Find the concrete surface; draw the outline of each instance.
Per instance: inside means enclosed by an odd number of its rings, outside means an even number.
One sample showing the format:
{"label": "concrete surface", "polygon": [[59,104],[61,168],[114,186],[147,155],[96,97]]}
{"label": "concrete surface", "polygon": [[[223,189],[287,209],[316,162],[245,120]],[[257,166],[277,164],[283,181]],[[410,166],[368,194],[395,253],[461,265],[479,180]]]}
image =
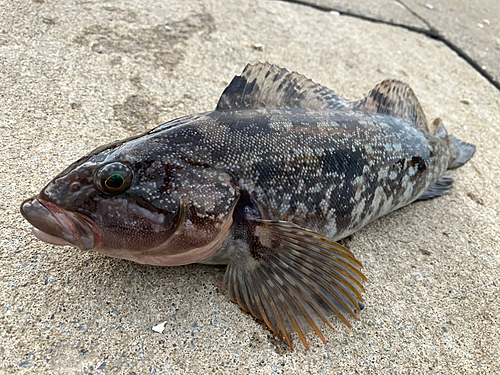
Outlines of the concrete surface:
{"label": "concrete surface", "polygon": [[404,0],[405,4],[416,14],[423,19],[442,36],[466,53],[496,80],[500,84],[500,2],[496,0],[432,0],[424,3],[418,0]]}
{"label": "concrete surface", "polygon": [[300,2],[322,8],[335,10],[339,12],[346,13],[358,16],[370,18],[390,23],[403,25],[425,30],[429,30],[428,25],[409,9],[402,2],[395,0],[378,0],[369,2],[362,0],[297,0]]}
{"label": "concrete surface", "polygon": [[367,2],[362,0],[296,0],[304,3],[358,16],[366,17],[390,23],[418,29],[438,35],[450,43],[478,64],[478,68],[484,70],[500,88],[500,27],[500,2],[496,0],[425,0],[379,0]]}
{"label": "concrete surface", "polygon": [[[122,0],[103,2],[38,0],[30,2],[1,1],[0,8],[0,207],[1,211],[0,256],[0,354],[3,373],[36,374],[200,374],[204,373],[265,374],[500,374],[500,299],[499,295],[500,233],[500,92],[441,42],[398,28],[331,14],[285,2],[187,1]],[[49,246],[35,239],[19,212],[20,201],[38,192],[60,169],[100,144],[131,135],[169,119],[214,108],[223,89],[247,62],[268,61],[300,72],[351,99],[360,97],[387,76],[402,79],[413,87],[429,119],[440,116],[451,133],[478,146],[476,156],[464,167],[448,174],[457,181],[450,193],[441,198],[411,205],[377,221],[355,234],[347,244],[366,268],[366,307],[350,331],[335,319],[335,331],[322,327],[329,345],[310,335],[311,352],[305,351],[295,336],[296,350],[292,352],[263,325],[242,312],[219,291],[224,269],[199,265],[171,268],[145,266],[64,247]],[[164,333],[152,332],[151,327],[166,321]]]}

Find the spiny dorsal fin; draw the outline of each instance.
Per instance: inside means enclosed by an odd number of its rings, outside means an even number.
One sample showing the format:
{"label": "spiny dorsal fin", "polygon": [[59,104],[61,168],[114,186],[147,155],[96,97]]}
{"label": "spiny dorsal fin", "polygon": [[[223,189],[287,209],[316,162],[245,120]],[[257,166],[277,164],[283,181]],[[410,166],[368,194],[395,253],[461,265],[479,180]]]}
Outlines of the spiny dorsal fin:
{"label": "spiny dorsal fin", "polygon": [[413,91],[408,84],[397,80],[387,79],[375,86],[368,94],[365,98],[353,103],[353,108],[365,111],[373,114],[378,113],[391,115],[403,118],[412,122],[416,128],[428,131],[427,122],[423,111]]}
{"label": "spiny dorsal fin", "polygon": [[300,74],[280,68],[273,64],[259,62],[254,65],[248,64],[240,76],[235,76],[230,84],[225,89],[219,100],[216,110],[225,110],[239,108],[281,108],[286,107],[290,108],[327,109],[331,110],[345,107],[349,102],[337,95],[331,90],[316,83]]}

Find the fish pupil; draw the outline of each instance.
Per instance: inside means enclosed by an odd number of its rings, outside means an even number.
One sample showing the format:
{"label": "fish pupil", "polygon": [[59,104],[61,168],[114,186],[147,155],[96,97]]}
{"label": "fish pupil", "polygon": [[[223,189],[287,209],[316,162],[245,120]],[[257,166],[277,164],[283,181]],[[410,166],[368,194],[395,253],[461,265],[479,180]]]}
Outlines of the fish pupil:
{"label": "fish pupil", "polygon": [[124,180],[122,176],[118,174],[114,174],[110,176],[105,182],[106,187],[110,188],[111,189],[118,189],[122,187],[124,183]]}

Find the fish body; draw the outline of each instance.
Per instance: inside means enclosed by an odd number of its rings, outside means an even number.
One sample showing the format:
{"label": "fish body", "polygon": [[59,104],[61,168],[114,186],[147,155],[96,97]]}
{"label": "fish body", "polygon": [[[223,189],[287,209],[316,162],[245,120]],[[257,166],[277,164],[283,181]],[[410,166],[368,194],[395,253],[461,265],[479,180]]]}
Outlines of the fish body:
{"label": "fish body", "polygon": [[318,326],[335,314],[349,326],[347,318],[360,309],[363,291],[361,265],[349,250],[334,242],[354,232],[373,220],[419,199],[427,199],[444,194],[452,182],[441,175],[448,169],[460,166],[473,155],[475,148],[448,135],[441,121],[435,120],[429,128],[416,98],[408,86],[398,81],[385,80],[360,101],[350,102],[304,77],[269,64],[249,66],[226,88],[215,111],[184,117],[164,124],[142,135],[100,147],[70,166],[45,187],[39,195],[24,202],[20,211],[33,224],[36,237],[51,243],[71,245],[87,250],[94,249],[111,256],[149,264],[169,266],[193,263],[228,264],[224,284],[232,300],[267,324],[278,336],[291,344],[290,333],[297,332],[306,346],[305,332],[313,330],[325,341]]}

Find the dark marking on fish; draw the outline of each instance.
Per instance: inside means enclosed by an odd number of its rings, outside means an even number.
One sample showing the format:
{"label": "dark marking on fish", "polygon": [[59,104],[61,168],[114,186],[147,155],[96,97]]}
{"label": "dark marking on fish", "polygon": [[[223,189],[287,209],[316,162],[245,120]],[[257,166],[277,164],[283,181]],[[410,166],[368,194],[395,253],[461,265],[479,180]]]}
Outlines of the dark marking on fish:
{"label": "dark marking on fish", "polygon": [[385,80],[373,88],[365,98],[355,103],[354,108],[373,113],[390,114],[408,120],[418,128],[428,132],[427,122],[423,111],[413,91],[408,85],[403,82],[395,80]]}
{"label": "dark marking on fish", "polygon": [[[439,118],[428,124],[413,91],[401,81],[387,80],[376,86],[363,100],[350,102],[299,74],[268,64],[249,65],[225,90],[215,111],[185,117],[171,121],[143,134],[98,148],[68,167],[43,189],[39,195],[24,202],[20,211],[35,226],[34,234],[43,241],[60,245],[72,245],[85,250],[94,249],[110,256],[151,264],[167,266],[198,263],[227,265],[223,286],[231,300],[265,324],[292,348],[292,335],[296,332],[307,349],[306,332],[313,331],[326,344],[321,328],[333,314],[348,326],[364,307],[362,266],[350,250],[334,241],[347,237],[375,219],[410,203],[443,195],[452,186],[452,180],[443,176],[447,169],[462,166],[473,154],[476,147],[450,136]],[[183,40],[200,28],[190,26],[210,19],[201,17],[173,31],[159,33],[167,36],[165,43],[171,43],[175,33]],[[105,50],[117,51],[124,47],[112,32],[96,42]],[[139,43],[141,37],[131,35],[125,39],[137,53],[147,53]],[[135,120],[145,120],[141,111]]]}
{"label": "dark marking on fish", "polygon": [[283,69],[277,69],[274,65],[266,64],[259,64],[255,65],[247,65],[241,76],[236,76],[222,94],[218,104],[215,110],[224,110],[240,108],[278,108],[282,107],[295,108],[324,109],[337,109],[349,103],[329,89],[316,83],[300,74]]}

